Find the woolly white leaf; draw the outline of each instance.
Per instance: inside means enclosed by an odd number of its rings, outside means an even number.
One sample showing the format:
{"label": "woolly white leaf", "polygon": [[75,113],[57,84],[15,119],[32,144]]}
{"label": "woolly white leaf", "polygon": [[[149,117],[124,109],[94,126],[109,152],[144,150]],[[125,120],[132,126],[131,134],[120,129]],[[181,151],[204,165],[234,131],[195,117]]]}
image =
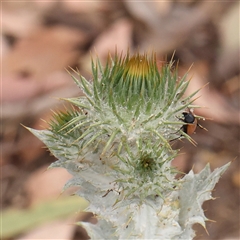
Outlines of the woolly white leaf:
{"label": "woolly white leaf", "polygon": [[211,192],[221,176],[228,167],[230,163],[228,163],[220,168],[216,169],[211,173],[209,163],[199,174],[195,174],[191,170],[184,178],[184,182],[179,193],[180,202],[179,200],[180,208],[179,219],[179,223],[183,230],[182,234],[178,236],[181,239],[191,239],[194,235],[192,228],[192,224],[198,223],[202,225],[205,229],[205,221],[208,220],[205,216],[202,207],[203,202],[208,200],[212,198],[211,196]]}

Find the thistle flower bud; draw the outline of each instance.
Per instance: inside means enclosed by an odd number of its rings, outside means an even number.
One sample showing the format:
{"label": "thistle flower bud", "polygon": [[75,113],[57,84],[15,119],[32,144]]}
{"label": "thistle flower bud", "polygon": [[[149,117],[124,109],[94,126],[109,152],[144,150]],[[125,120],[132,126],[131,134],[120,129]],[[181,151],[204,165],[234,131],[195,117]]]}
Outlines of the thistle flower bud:
{"label": "thistle flower bud", "polygon": [[192,171],[181,179],[176,179],[177,170],[172,167],[171,163],[178,151],[172,149],[171,140],[181,136],[192,139],[180,129],[184,123],[180,119],[183,111],[191,105],[194,96],[198,91],[187,97],[184,94],[189,82],[186,79],[186,75],[179,79],[176,69],[172,70],[172,64],[166,64],[159,71],[155,54],[148,56],[147,54],[130,56],[128,53],[125,57],[119,57],[109,58],[105,68],[98,62],[92,64],[93,80],[88,81],[78,73],[78,77],[72,76],[77,85],[84,91],[85,97],[64,99],[75,107],[64,112],[58,112],[54,114],[48,130],[39,131],[31,129],[29,130],[44,142],[52,153],[58,160],[49,167],[65,167],[74,177],[65,185],[65,189],[73,185],[79,187],[78,195],[88,200],[89,204],[88,210],[97,215],[99,221],[96,225],[88,223],[80,223],[87,229],[89,236],[93,239],[189,239],[195,236],[191,226],[196,223],[205,224],[206,218],[201,207],[202,203],[211,198],[211,191],[221,175],[226,169],[227,165],[211,173],[208,165],[201,173],[194,175]]}

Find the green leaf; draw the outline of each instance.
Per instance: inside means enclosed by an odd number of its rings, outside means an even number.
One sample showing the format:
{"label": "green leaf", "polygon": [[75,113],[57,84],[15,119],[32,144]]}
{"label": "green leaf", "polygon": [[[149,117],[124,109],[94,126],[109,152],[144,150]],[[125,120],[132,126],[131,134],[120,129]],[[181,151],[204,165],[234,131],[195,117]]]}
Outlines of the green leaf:
{"label": "green leaf", "polygon": [[19,234],[29,230],[35,227],[48,221],[57,219],[61,218],[65,218],[69,215],[74,214],[77,212],[83,211],[88,205],[87,201],[82,198],[78,196],[71,197],[59,198],[60,199],[45,202],[37,205],[29,209],[22,210],[16,209],[12,209],[14,208],[4,210],[1,215],[2,222],[1,227],[2,232],[1,235],[2,238],[11,238]]}

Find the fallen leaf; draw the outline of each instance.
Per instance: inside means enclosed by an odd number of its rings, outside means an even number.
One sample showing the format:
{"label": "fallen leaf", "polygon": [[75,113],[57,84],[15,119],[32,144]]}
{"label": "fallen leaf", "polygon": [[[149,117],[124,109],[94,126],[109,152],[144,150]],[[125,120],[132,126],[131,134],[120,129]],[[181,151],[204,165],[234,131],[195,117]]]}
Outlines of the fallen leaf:
{"label": "fallen leaf", "polygon": [[101,34],[100,34],[96,40],[93,44],[93,47],[92,52],[96,52],[99,58],[100,59],[104,60],[108,57],[108,53],[114,54],[116,50],[116,48],[119,53],[123,52],[123,54],[125,54],[130,46],[131,46],[131,39],[132,25],[130,21],[126,19],[120,19],[112,24],[112,25]]}
{"label": "fallen leaf", "polygon": [[48,166],[45,166],[41,168],[32,173],[30,177],[27,180],[24,187],[29,197],[30,204],[32,205],[37,203],[40,202],[52,199],[56,199],[61,195],[62,189],[66,182],[71,178],[72,178],[72,175],[68,173],[65,169],[61,168],[57,168],[48,170],[47,169]]}
{"label": "fallen leaf", "polygon": [[205,79],[207,79],[207,70],[203,70],[204,67],[194,64],[194,66],[189,72],[189,76],[192,78],[185,94],[187,96],[199,89],[201,89],[197,95],[199,98],[196,99],[193,104],[198,105],[204,108],[196,109],[196,113],[197,112],[206,118],[210,118],[219,123],[237,124],[238,125],[240,124],[240,120],[239,116],[240,112],[229,104],[221,94],[214,89],[211,88],[211,84],[208,84]]}

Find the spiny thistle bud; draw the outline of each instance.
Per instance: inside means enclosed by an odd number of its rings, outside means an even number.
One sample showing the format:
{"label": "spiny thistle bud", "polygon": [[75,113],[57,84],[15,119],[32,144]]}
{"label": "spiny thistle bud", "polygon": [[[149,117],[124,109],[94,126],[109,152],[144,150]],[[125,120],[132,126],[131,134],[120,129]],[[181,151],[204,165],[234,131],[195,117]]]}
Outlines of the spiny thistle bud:
{"label": "spiny thistle bud", "polygon": [[189,83],[186,79],[186,75],[179,79],[176,69],[172,70],[172,64],[166,64],[159,70],[155,55],[137,54],[131,57],[128,53],[124,58],[116,55],[113,59],[109,58],[105,68],[97,61],[92,63],[93,81],[88,81],[79,74],[79,80],[76,76],[72,76],[76,83],[84,92],[84,97],[64,99],[75,107],[64,112],[54,113],[49,129],[39,131],[31,129],[29,130],[44,142],[52,153],[58,160],[49,167],[65,167],[74,177],[65,185],[65,189],[71,186],[80,186],[77,194],[90,202],[87,210],[93,212],[98,218],[97,224],[81,223],[87,230],[89,235],[92,239],[190,239],[195,235],[191,225],[199,223],[205,226],[206,218],[201,207],[202,203],[211,198],[211,191],[221,175],[226,169],[227,165],[211,173],[208,166],[200,173],[195,175],[192,171],[181,179],[176,178],[177,170],[172,167],[171,163],[178,151],[171,148],[172,140],[182,137],[192,140],[181,128],[185,123],[181,120],[182,114],[191,104],[197,91],[189,96],[183,95]]}

